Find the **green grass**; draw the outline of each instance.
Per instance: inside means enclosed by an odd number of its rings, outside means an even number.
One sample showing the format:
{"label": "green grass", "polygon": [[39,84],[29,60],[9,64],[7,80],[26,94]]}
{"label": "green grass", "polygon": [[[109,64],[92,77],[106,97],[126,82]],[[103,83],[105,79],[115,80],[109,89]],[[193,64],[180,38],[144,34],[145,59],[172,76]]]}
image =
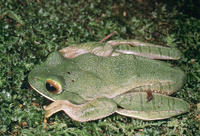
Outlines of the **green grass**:
{"label": "green grass", "polygon": [[[92,135],[102,136],[113,135],[146,135],[150,136],[163,135],[175,135],[196,136],[200,135],[200,121],[197,120],[197,115],[200,111],[196,110],[196,106],[200,101],[200,20],[181,12],[180,4],[174,7],[154,1],[152,2],[144,1],[140,4],[137,2],[114,1],[110,0],[104,1],[98,0],[94,1],[90,0],[86,2],[73,0],[54,0],[50,1],[46,0],[1,0],[0,3],[0,135],[70,135],[81,135],[85,136]],[[191,111],[183,115],[160,121],[143,121],[114,114],[109,117],[99,120],[86,123],[81,123],[71,120],[68,116],[61,112],[54,115],[48,120],[47,128],[43,130],[43,118],[45,113],[42,106],[50,103],[50,101],[40,95],[30,88],[27,79],[28,74],[37,64],[41,64],[50,53],[74,43],[94,41],[99,41],[114,30],[119,33],[110,39],[138,39],[144,41],[163,45],[174,46],[180,49],[183,54],[183,58],[179,61],[173,63],[179,66],[187,73],[188,77],[187,81],[184,87],[172,96],[183,99],[191,104]]]}

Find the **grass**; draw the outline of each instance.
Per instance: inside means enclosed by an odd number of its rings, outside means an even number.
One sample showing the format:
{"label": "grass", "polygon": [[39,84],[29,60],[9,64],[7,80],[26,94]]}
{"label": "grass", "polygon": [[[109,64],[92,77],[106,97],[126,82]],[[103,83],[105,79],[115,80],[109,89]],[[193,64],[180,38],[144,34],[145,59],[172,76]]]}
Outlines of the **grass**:
{"label": "grass", "polygon": [[[26,0],[22,1],[14,0],[1,0],[0,5],[0,100],[0,135],[59,135],[79,135],[87,136],[90,135],[103,136],[112,135],[135,135],[139,136],[176,135],[186,135],[184,136],[200,135],[200,119],[197,118],[200,112],[196,106],[200,101],[200,19],[193,17],[189,14],[181,12],[181,0],[177,6],[169,6],[168,3],[142,1],[142,3],[134,1],[115,1],[110,0],[104,1],[98,0],[94,1],[90,0],[86,2],[82,1],[70,0],[66,1],[62,0],[56,0],[52,1],[44,0]],[[94,41],[99,41],[114,30],[119,33],[111,38],[114,39],[137,39],[152,43],[178,47],[183,54],[183,58],[179,61],[173,63],[182,68],[188,75],[187,81],[183,88],[173,95],[174,96],[185,100],[191,104],[191,111],[183,115],[160,121],[151,121],[147,122],[122,116],[115,114],[103,119],[86,123],[81,123],[71,120],[68,116],[61,112],[56,114],[50,118],[46,129],[43,129],[43,123],[44,111],[42,106],[51,102],[37,93],[28,85],[27,79],[28,73],[33,69],[35,65],[40,64],[45,60],[49,53],[67,46],[72,43],[76,43]]]}

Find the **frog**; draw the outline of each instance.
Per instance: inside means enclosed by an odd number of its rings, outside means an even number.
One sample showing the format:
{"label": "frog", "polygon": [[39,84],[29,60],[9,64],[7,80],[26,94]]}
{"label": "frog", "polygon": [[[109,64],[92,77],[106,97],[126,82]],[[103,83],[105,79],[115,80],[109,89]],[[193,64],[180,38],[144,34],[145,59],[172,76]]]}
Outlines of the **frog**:
{"label": "frog", "polygon": [[178,49],[168,46],[164,46],[140,41],[132,39],[134,40],[110,40],[106,42],[91,42],[75,44],[70,45],[58,51],[51,52],[45,62],[39,65],[35,66],[28,76],[28,81],[31,87],[43,96],[53,102],[44,108],[46,112],[44,117],[47,118],[58,112],[63,111],[73,120],[80,122],[86,122],[101,119],[116,113],[124,116],[149,121],[166,119],[188,112],[190,108],[189,103],[184,100],[170,96],[182,88],[186,80],[186,74],[178,67],[167,62],[172,61],[176,61],[181,58],[182,54]]}

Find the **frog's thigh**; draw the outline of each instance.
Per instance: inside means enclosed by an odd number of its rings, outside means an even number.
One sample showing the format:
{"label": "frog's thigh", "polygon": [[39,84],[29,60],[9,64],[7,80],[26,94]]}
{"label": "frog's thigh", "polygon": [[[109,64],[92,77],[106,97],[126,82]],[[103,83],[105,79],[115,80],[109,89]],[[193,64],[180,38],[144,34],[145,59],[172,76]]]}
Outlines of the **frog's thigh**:
{"label": "frog's thigh", "polygon": [[175,70],[174,74],[170,74],[175,77],[173,79],[173,76],[171,80],[162,81],[154,83],[150,85],[146,85],[136,88],[134,88],[133,92],[143,92],[150,91],[156,93],[168,95],[171,95],[172,94],[182,87],[185,81],[185,75],[182,71],[178,71],[176,72]]}
{"label": "frog's thigh", "polygon": [[175,48],[166,47],[158,45],[156,45],[135,40],[114,40],[112,41],[108,41],[107,43],[113,46],[115,51],[116,52],[126,54],[131,54],[133,55],[146,57],[152,59],[169,60],[175,60],[180,59],[181,55],[180,51]]}
{"label": "frog's thigh", "polygon": [[147,93],[145,92],[132,92],[124,94],[123,94],[114,98],[115,102],[122,108],[119,108],[116,112],[122,115],[145,120],[157,120],[169,118],[173,116],[181,114],[189,111],[189,104],[186,102],[180,99],[175,98],[159,94],[154,93],[152,94],[153,96],[151,100],[148,100]]}
{"label": "frog's thigh", "polygon": [[99,119],[110,115],[114,113],[117,109],[117,105],[116,104],[112,99],[104,98],[97,98],[85,104],[79,105],[75,105],[71,103],[68,101],[56,101],[50,105],[45,108],[45,110],[47,110],[45,117],[49,117],[53,114],[57,112],[62,110],[67,114],[74,120],[81,122],[85,122],[87,121]]}

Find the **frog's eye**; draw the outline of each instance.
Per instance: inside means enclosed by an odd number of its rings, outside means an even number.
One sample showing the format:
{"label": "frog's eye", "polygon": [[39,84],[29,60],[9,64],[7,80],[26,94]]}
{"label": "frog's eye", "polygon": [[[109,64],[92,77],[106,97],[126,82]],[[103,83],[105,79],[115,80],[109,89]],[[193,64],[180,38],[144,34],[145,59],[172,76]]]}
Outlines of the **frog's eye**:
{"label": "frog's eye", "polygon": [[53,94],[60,94],[62,92],[62,88],[60,84],[61,83],[59,83],[56,81],[48,79],[47,81],[46,79],[46,88],[48,91],[49,92]]}

